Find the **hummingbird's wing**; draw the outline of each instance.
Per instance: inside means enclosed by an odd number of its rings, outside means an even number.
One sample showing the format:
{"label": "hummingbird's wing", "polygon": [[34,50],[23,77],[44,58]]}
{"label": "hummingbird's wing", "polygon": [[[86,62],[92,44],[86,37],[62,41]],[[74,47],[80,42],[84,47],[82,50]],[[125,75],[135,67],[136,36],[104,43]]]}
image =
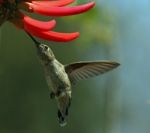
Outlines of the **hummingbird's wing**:
{"label": "hummingbird's wing", "polygon": [[71,64],[69,64],[65,66],[65,70],[68,75],[70,79],[71,83],[75,83],[83,79],[85,79],[99,75],[111,70],[115,68],[120,65],[120,64],[116,62],[106,61],[95,61],[93,62],[78,62]]}

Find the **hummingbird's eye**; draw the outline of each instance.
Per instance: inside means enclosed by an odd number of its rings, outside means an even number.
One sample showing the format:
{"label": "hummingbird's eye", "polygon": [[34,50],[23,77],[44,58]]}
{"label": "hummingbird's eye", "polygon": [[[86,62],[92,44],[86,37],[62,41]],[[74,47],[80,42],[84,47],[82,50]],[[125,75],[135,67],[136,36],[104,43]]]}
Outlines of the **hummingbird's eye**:
{"label": "hummingbird's eye", "polygon": [[44,47],[44,51],[46,51],[50,48],[49,47],[45,45]]}

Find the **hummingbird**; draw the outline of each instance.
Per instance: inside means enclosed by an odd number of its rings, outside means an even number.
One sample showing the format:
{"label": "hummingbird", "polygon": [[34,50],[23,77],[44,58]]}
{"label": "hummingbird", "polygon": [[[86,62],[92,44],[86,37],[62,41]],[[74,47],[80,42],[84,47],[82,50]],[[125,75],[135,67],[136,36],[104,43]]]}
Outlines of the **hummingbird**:
{"label": "hummingbird", "polygon": [[76,84],[78,81],[90,78],[91,77],[97,76],[109,71],[119,66],[120,64],[116,62],[110,61],[82,61],[64,65],[61,63],[56,59],[54,54],[50,47],[48,45],[37,42],[30,34],[29,35],[32,39],[33,41],[33,38],[35,43],[36,42],[37,54],[40,61],[44,68],[46,80],[47,80],[48,86],[51,90],[50,96],[53,100],[55,98],[57,102],[58,111],[57,114],[59,123],[62,127],[66,125],[67,124],[67,120],[66,120],[68,115],[68,111],[71,104],[71,95],[72,91],[71,89],[72,85]]}

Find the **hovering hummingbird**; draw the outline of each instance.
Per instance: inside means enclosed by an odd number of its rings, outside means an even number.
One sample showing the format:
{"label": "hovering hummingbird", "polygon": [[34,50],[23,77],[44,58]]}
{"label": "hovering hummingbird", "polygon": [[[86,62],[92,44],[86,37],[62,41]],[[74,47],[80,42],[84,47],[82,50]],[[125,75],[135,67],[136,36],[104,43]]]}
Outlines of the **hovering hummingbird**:
{"label": "hovering hummingbird", "polygon": [[51,92],[50,96],[52,99],[55,98],[57,102],[58,109],[58,113],[57,113],[60,126],[65,126],[67,123],[66,119],[68,115],[68,111],[71,103],[71,91],[72,93],[71,86],[73,85],[79,81],[85,79],[99,75],[111,70],[119,66],[119,63],[110,61],[96,61],[82,62],[78,62],[70,64],[64,65],[62,64],[56,59],[54,54],[50,47],[44,44],[42,44],[36,41],[33,37],[29,35],[36,44],[38,44],[37,47],[37,53],[41,63],[44,67],[46,78],[49,88],[51,88]]}
{"label": "hovering hummingbird", "polygon": [[108,61],[106,61],[78,62],[66,65],[61,64],[55,57],[52,50],[48,46],[44,44],[40,44],[37,48],[39,58],[44,67],[45,72],[48,85],[52,90],[51,95],[50,93],[51,98],[55,98],[57,102],[58,108],[58,116],[59,122],[61,126],[65,126],[67,124],[66,119],[66,118],[68,115],[68,110],[70,106],[71,102],[71,86],[77,82],[83,79],[85,79],[96,76],[111,70],[115,68],[119,65],[119,63]]}

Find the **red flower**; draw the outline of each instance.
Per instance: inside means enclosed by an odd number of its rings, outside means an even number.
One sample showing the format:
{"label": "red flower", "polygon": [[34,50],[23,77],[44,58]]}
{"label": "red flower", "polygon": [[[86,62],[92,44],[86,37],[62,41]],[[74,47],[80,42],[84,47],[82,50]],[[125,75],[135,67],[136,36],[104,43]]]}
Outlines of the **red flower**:
{"label": "red flower", "polygon": [[12,23],[17,27],[26,31],[32,35],[46,40],[52,41],[65,42],[73,40],[79,36],[79,32],[69,33],[63,33],[51,31],[55,26],[56,25],[56,21],[54,20],[52,20],[45,22],[33,19],[21,12],[20,9],[22,9],[30,13],[35,13],[40,14],[46,16],[50,16],[57,17],[73,15],[82,13],[87,11],[92,8],[95,4],[96,3],[92,2],[82,5],[69,7],[64,6],[74,2],[74,0],[0,0],[0,25],[4,23],[6,21],[8,21]]}

